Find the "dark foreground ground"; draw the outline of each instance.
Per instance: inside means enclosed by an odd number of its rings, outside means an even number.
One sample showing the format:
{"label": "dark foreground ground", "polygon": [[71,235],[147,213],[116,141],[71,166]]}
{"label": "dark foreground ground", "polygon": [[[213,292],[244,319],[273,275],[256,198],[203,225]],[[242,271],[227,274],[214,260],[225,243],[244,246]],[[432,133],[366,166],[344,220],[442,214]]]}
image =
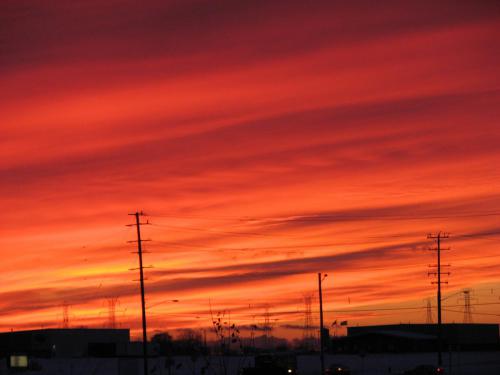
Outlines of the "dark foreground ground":
{"label": "dark foreground ground", "polygon": [[[5,359],[0,360],[0,374],[55,375],[143,375],[141,359],[131,358],[63,358],[59,359],[32,359],[32,369],[20,371],[8,368]],[[435,364],[436,358],[435,353],[417,353],[413,354],[372,354],[364,356],[352,355],[326,355],[325,362],[327,367],[333,364],[340,364],[349,368],[352,375],[396,375],[422,364]],[[228,357],[194,358],[187,356],[179,356],[168,360],[163,357],[150,359],[150,375],[195,375],[202,374],[202,369],[205,368],[205,375],[237,375],[242,368],[254,366],[254,357]],[[477,352],[445,353],[443,357],[446,374],[461,375],[500,375],[500,352]],[[309,355],[297,356],[297,375],[310,375],[319,374],[319,360],[318,356]]]}

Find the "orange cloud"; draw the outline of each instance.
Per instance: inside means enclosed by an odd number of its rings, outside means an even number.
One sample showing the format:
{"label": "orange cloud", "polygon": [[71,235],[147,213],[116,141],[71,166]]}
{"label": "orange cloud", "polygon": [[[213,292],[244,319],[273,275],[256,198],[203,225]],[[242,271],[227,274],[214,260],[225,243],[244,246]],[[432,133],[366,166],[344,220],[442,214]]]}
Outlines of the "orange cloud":
{"label": "orange cloud", "polygon": [[[53,4],[7,1],[2,4],[1,94],[0,193],[3,210],[0,243],[4,264],[0,329],[19,329],[60,324],[63,303],[71,305],[71,324],[99,326],[107,321],[107,298],[119,297],[118,321],[138,331],[140,301],[134,273],[127,270],[138,266],[132,246],[125,243],[136,235],[126,226],[130,210],[148,211],[152,225],[144,227],[144,235],[155,240],[147,244],[146,263],[155,266],[148,273],[147,289],[151,331],[210,325],[209,299],[217,309],[229,309],[240,324],[253,324],[267,307],[282,327],[300,326],[304,294],[316,292],[315,272],[330,273],[325,292],[327,319],[341,317],[364,323],[398,321],[400,311],[368,309],[401,305],[413,309],[405,317],[422,321],[422,300],[435,292],[425,272],[433,259],[425,234],[441,230],[453,233],[449,241],[454,251],[443,255],[453,266],[446,294],[464,287],[492,290],[483,297],[486,302],[498,297],[499,274],[496,249],[500,203],[498,104],[500,93],[498,42],[499,7],[492,2],[391,2],[375,11],[362,0],[350,4],[287,2],[153,2],[139,9],[134,2],[60,2]],[[480,306],[483,313],[499,312],[496,304]],[[494,315],[477,315],[486,321],[496,321]]]}

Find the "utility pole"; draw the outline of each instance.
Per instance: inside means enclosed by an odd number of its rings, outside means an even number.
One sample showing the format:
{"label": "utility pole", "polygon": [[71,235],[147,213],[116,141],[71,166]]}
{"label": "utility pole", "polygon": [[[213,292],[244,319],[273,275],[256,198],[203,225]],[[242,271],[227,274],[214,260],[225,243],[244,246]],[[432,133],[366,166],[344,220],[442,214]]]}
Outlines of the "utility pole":
{"label": "utility pole", "polygon": [[322,273],[318,273],[318,287],[319,291],[320,323],[320,331],[319,329],[320,337],[319,341],[320,345],[320,357],[321,375],[325,374],[324,353],[324,331],[323,314],[323,310],[322,287],[322,281],[327,277],[326,273],[322,279]]}
{"label": "utility pole", "polygon": [[436,240],[437,247],[429,250],[437,250],[437,265],[431,265],[430,267],[436,268],[438,270],[435,272],[429,272],[428,275],[432,275],[437,276],[437,281],[432,282],[432,284],[437,284],[437,297],[438,319],[438,367],[442,367],[442,322],[441,299],[441,284],[448,284],[448,281],[441,281],[441,275],[443,274],[450,275],[450,272],[441,272],[441,267],[448,267],[451,265],[441,265],[441,250],[450,250],[449,248],[443,249],[441,247],[441,240],[444,239],[449,238],[449,234],[440,232],[436,234],[430,234],[426,237],[430,239]]}
{"label": "utility pole", "polygon": [[143,223],[140,222],[140,216],[144,216],[144,212],[137,212],[129,214],[131,216],[135,216],[136,224],[131,224],[128,226],[136,226],[137,232],[137,241],[128,241],[131,242],[137,242],[138,248],[139,263],[140,279],[141,302],[142,312],[142,319],[143,341],[143,361],[144,375],[148,375],[147,345],[147,327],[146,318],[145,297],[144,278],[142,253],[143,255],[142,246],[142,242],[147,241],[141,239],[140,224],[149,224],[149,222]]}

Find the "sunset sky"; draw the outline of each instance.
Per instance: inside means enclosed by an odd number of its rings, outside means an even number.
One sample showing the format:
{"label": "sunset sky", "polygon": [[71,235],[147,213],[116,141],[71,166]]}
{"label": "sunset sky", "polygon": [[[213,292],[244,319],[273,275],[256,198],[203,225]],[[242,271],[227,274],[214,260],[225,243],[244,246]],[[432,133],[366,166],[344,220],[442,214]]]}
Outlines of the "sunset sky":
{"label": "sunset sky", "polygon": [[142,227],[145,243],[146,287],[149,332],[210,326],[209,303],[214,312],[225,311],[237,325],[262,324],[266,309],[278,335],[300,338],[304,316],[304,296],[313,295],[313,317],[317,323],[317,272],[329,273],[324,283],[325,321],[348,320],[351,325],[426,321],[426,297],[435,305],[435,288],[427,266],[436,262],[427,233],[450,232],[442,262],[452,264],[444,291],[444,322],[463,321],[461,289],[473,289],[474,322],[500,322],[500,3],[496,1],[183,1],[5,1],[0,6],[0,201],[3,210],[0,221],[1,280],[0,295],[0,331],[62,326],[63,306],[68,305],[70,326],[103,327],[108,319],[108,299],[117,298],[116,319],[121,327],[131,327],[134,338],[140,334],[140,297],[134,250],[135,229],[131,212],[144,210],[151,225]]}

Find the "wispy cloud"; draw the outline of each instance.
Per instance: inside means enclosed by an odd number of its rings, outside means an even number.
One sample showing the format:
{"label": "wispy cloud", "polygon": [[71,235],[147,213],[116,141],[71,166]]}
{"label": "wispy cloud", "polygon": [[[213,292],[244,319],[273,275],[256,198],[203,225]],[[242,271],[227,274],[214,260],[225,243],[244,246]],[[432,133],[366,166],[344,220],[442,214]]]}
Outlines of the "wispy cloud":
{"label": "wispy cloud", "polygon": [[[215,298],[221,307],[246,314],[272,303],[282,311],[292,311],[304,293],[315,289],[314,272],[331,272],[335,291],[324,293],[339,305],[350,299],[360,304],[404,302],[432,293],[432,286],[423,279],[433,258],[424,234],[440,230],[451,232],[452,253],[445,255],[461,274],[450,278],[450,289],[498,281],[498,268],[487,260],[495,259],[499,200],[498,106],[500,57],[498,52],[500,9],[496,1],[424,1],[403,3],[390,0],[375,9],[370,1],[305,3],[301,1],[151,1],[146,7],[131,1],[22,2],[8,0],[0,4],[1,86],[0,193],[3,211],[0,237],[5,283],[1,291],[2,327],[32,327],[57,321],[63,301],[72,304],[76,321],[96,324],[103,316],[102,300],[118,295],[129,315],[121,317],[134,327],[138,308],[137,285],[131,282],[137,259],[127,242],[136,235],[125,227],[130,210],[150,210],[153,225],[143,227],[145,237],[156,240],[147,244],[146,262],[156,267],[148,271],[148,300],[161,300],[173,295],[186,303],[173,306],[172,326],[185,327],[197,320],[193,313],[206,313],[206,299]],[[160,328],[163,318],[156,315],[152,329]]]}

